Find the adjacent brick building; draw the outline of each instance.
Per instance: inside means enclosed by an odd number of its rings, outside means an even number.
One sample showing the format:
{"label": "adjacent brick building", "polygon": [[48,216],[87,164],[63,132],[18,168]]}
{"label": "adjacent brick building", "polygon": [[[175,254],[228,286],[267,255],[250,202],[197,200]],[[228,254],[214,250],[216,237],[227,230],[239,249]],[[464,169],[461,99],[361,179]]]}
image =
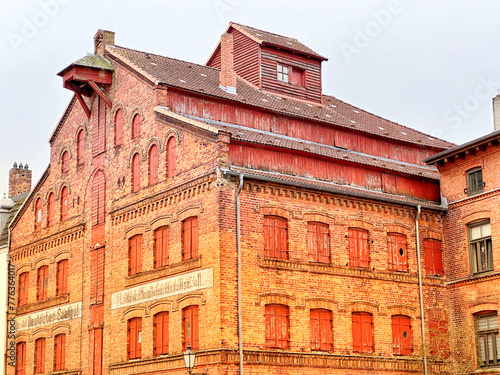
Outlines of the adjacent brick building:
{"label": "adjacent brick building", "polygon": [[96,52],[75,62],[60,72],[64,87],[75,93],[50,138],[51,153],[49,166],[10,225],[12,236],[10,255],[17,271],[17,370],[8,366],[6,374],[63,373],[72,374],[186,374],[182,354],[190,345],[197,353],[196,372],[207,369],[209,374],[375,374],[423,373],[424,362],[430,374],[445,372],[449,347],[446,328],[449,315],[442,260],[443,218],[446,208],[441,202],[438,171],[421,161],[454,145],[384,119],[321,92],[321,65],[326,59],[297,40],[231,23],[205,66],[116,46],[113,32],[99,30],[94,39]]}

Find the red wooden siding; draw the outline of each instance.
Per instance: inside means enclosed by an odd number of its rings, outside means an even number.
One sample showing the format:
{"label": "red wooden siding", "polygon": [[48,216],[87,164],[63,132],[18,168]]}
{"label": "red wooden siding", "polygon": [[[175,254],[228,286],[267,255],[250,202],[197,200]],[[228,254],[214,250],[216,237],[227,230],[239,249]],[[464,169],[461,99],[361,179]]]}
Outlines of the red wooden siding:
{"label": "red wooden siding", "polygon": [[95,175],[93,179],[92,188],[92,226],[103,224],[105,220],[105,179],[103,171],[98,171]]}
{"label": "red wooden siding", "polygon": [[448,358],[450,355],[450,350],[448,328],[448,324],[446,320],[442,319],[435,318],[431,318],[429,321],[429,325],[430,339],[429,337],[430,345],[430,354],[435,357],[444,358]]}
{"label": "red wooden siding", "polygon": [[393,353],[396,355],[407,355],[411,354],[412,350],[411,325],[411,318],[407,316],[400,315],[392,316],[392,323],[393,345]]}
{"label": "red wooden siding", "polygon": [[60,334],[55,336],[54,341],[54,371],[60,371],[65,370],[66,344],[66,335],[64,334]]}
{"label": "red wooden siding", "polygon": [[16,346],[16,360],[15,375],[26,375],[26,342],[18,342]]}
{"label": "red wooden siding", "polygon": [[61,213],[60,217],[62,222],[68,218],[68,214],[69,202],[68,204],[69,191],[67,187],[63,187],[61,191],[60,205],[61,205]]}
{"label": "red wooden siding", "polygon": [[115,146],[117,146],[123,144],[123,121],[124,123],[123,111],[122,109],[118,109],[115,114]]}
{"label": "red wooden siding", "polygon": [[149,186],[151,186],[157,183],[158,181],[158,165],[159,161],[158,152],[158,148],[156,145],[152,145],[150,149],[149,154]]}
{"label": "red wooden siding", "polygon": [[90,297],[90,301],[91,305],[95,305],[102,304],[104,299],[104,289],[105,255],[105,247],[99,248],[91,251],[91,274]]}
{"label": "red wooden siding", "polygon": [[68,261],[69,260],[65,259],[60,261],[57,264],[56,287],[56,295],[60,295],[68,293]]}
{"label": "red wooden siding", "polygon": [[353,352],[360,353],[370,353],[374,352],[373,339],[372,314],[364,312],[352,312],[352,326],[353,348]]}
{"label": "red wooden siding", "polygon": [[18,297],[18,306],[21,307],[27,304],[28,302],[29,279],[29,272],[25,272],[19,275]]}
{"label": "red wooden siding", "polygon": [[188,345],[190,345],[192,350],[199,350],[199,313],[197,305],[192,305],[187,307],[183,309],[183,350],[187,350]]}
{"label": "red wooden siding", "polygon": [[142,318],[137,317],[128,320],[128,359],[134,359],[141,358],[142,352]]}
{"label": "red wooden siding", "polygon": [[133,157],[132,162],[132,192],[136,192],[139,191],[140,187],[140,173],[141,161],[140,156],[137,152]]}
{"label": "red wooden siding", "polygon": [[50,193],[48,197],[47,207],[48,215],[47,219],[48,221],[48,226],[51,226],[55,224],[55,195],[54,193]]}
{"label": "red wooden siding", "polygon": [[184,220],[182,225],[183,239],[183,260],[186,260],[198,257],[198,217],[191,217]]}
{"label": "red wooden siding", "polygon": [[164,266],[168,265],[169,259],[168,249],[169,233],[169,228],[166,226],[159,228],[155,230],[154,235],[154,268],[164,267]]}
{"label": "red wooden siding", "polygon": [[40,338],[35,341],[35,354],[34,373],[37,374],[41,374],[45,372],[45,361],[46,343],[46,339],[44,338]]}
{"label": "red wooden siding", "polygon": [[61,158],[61,172],[64,173],[68,172],[69,168],[69,153],[66,151],[64,151]]}
{"label": "red wooden siding", "polygon": [[441,246],[441,241],[436,240],[432,239],[424,239],[423,243],[424,247],[425,266],[427,275],[431,275],[442,276],[444,275]]}
{"label": "red wooden siding", "polygon": [[96,328],[98,329],[93,329],[89,331],[89,344],[90,348],[89,363],[90,370],[93,375],[102,375],[102,367],[103,345],[103,337],[102,332],[103,332],[102,328]]}
{"label": "red wooden siding", "polygon": [[276,348],[287,349],[289,346],[289,311],[288,306],[280,305],[270,304],[265,306],[265,346],[268,348]]}
{"label": "red wooden siding", "polygon": [[265,216],[263,229],[264,231],[264,246],[265,256],[282,259],[288,259],[288,247],[287,224],[287,220],[284,218],[273,216]]}
{"label": "red wooden siding", "polygon": [[348,228],[348,236],[349,258],[349,266],[354,267],[369,267],[369,256],[368,235],[368,231],[360,228]]}
{"label": "red wooden siding", "polygon": [[163,354],[168,354],[169,348],[169,316],[168,312],[159,312],[154,317],[154,355],[157,356]]}
{"label": "red wooden siding", "polygon": [[177,143],[175,137],[170,137],[167,143],[167,177],[170,178],[176,175],[176,149]]}
{"label": "red wooden siding", "polygon": [[408,271],[408,262],[407,247],[406,245],[407,241],[406,236],[401,234],[395,233],[388,233],[387,237],[388,249],[388,270],[404,271]]}
{"label": "red wooden siding", "polygon": [[140,115],[138,114],[136,114],[133,119],[132,126],[132,138],[134,139],[136,138],[140,135],[142,123],[142,119]]}
{"label": "red wooden siding", "polygon": [[316,222],[308,222],[308,243],[309,260],[313,262],[317,262],[330,263],[330,247],[329,228],[327,224]]}
{"label": "red wooden siding", "polygon": [[92,145],[93,157],[105,151],[106,145],[106,105],[101,102],[101,98],[99,96],[97,99],[97,112],[93,111],[91,119],[92,127],[93,141]]}
{"label": "red wooden siding", "polygon": [[138,273],[142,271],[142,249],[143,239],[141,234],[134,236],[129,239],[129,275],[133,275]]}
{"label": "red wooden siding", "polygon": [[77,142],[77,164],[79,165],[83,163],[85,158],[85,135],[83,130],[78,131]]}
{"label": "red wooden siding", "polygon": [[332,316],[331,311],[322,309],[314,309],[310,311],[311,339],[311,350],[324,351],[332,351]]}
{"label": "red wooden siding", "polygon": [[35,230],[39,230],[41,229],[42,215],[42,201],[39,197],[36,201],[35,208]]}
{"label": "red wooden siding", "polygon": [[37,275],[37,301],[45,300],[48,296],[48,266],[42,266],[38,268]]}

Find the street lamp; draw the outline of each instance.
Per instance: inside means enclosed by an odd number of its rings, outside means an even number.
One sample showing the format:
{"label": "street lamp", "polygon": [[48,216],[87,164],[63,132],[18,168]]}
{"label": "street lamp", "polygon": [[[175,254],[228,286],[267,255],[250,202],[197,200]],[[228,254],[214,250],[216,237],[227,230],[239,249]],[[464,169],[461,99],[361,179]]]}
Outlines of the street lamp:
{"label": "street lamp", "polygon": [[185,366],[188,371],[189,375],[206,375],[208,374],[208,370],[206,367],[205,372],[201,373],[194,373],[193,374],[192,369],[194,365],[196,357],[196,353],[195,352],[191,350],[191,346],[192,345],[188,344],[187,349],[183,354],[184,358]]}

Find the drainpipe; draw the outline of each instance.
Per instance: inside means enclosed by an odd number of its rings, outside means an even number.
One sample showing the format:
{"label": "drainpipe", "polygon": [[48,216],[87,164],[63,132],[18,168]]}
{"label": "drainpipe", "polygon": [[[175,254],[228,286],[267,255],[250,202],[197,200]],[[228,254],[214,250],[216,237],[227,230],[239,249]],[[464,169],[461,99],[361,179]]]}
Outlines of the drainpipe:
{"label": "drainpipe", "polygon": [[421,267],[420,244],[419,225],[419,221],[421,213],[421,205],[417,205],[417,215],[415,221],[416,241],[417,253],[418,275],[419,294],[420,302],[421,326],[422,338],[423,358],[424,374],[428,375],[427,368],[426,341],[425,332],[424,307],[423,294],[422,278]]}
{"label": "drainpipe", "polygon": [[241,173],[239,176],[239,185],[236,200],[237,231],[237,287],[238,321],[238,335],[239,357],[239,374],[243,375],[243,351],[242,328],[242,306],[241,308],[242,301],[241,270],[241,230],[240,199],[240,195],[243,185],[243,176]]}

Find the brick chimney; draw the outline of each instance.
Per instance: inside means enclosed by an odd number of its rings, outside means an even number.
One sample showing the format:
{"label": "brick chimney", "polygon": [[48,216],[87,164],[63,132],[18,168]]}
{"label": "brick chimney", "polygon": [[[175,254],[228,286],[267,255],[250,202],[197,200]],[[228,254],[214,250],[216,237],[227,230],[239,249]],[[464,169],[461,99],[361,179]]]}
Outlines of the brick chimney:
{"label": "brick chimney", "polygon": [[498,94],[493,99],[493,105],[494,123],[494,131],[496,131],[500,130],[500,93]]}
{"label": "brick chimney", "polygon": [[226,33],[221,36],[221,59],[220,82],[220,88],[229,93],[236,94],[236,74],[234,68],[233,43],[233,35],[229,33]]}
{"label": "brick chimney", "polygon": [[103,55],[105,46],[108,45],[114,46],[115,40],[115,32],[99,29],[95,35],[94,38],[94,54],[98,54]]}
{"label": "brick chimney", "polygon": [[13,197],[22,194],[31,190],[32,171],[28,169],[28,164],[22,165],[22,162],[18,166],[15,162],[12,167],[9,171],[9,197]]}

